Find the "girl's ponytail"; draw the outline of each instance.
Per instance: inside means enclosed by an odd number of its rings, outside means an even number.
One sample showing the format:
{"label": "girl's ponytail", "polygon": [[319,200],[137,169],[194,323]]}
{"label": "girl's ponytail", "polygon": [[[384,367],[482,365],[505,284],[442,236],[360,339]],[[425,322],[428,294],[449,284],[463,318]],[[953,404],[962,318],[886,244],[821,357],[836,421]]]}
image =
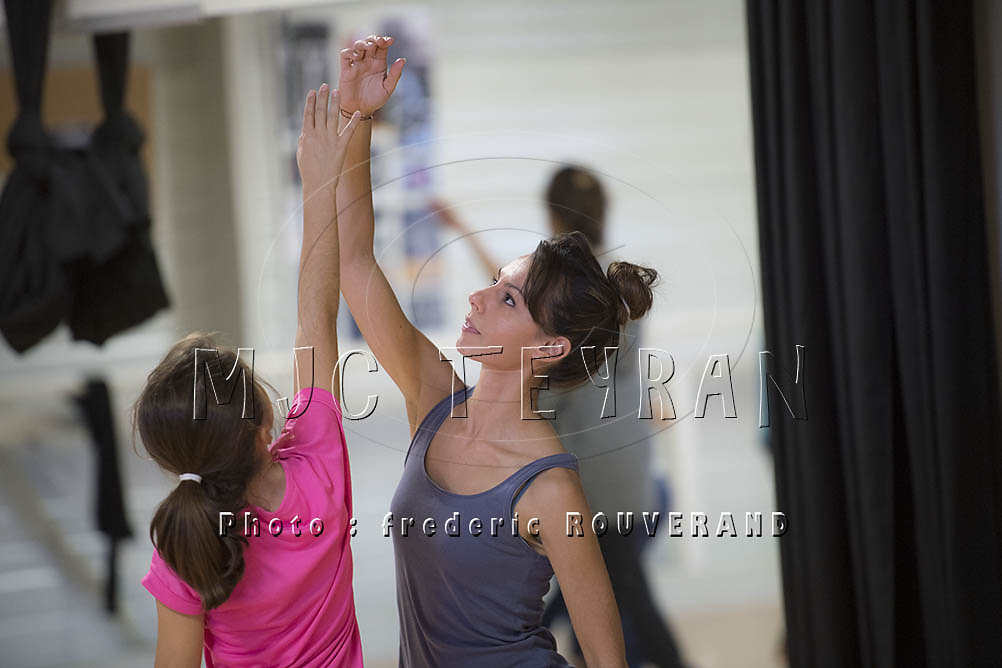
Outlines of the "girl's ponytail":
{"label": "girl's ponytail", "polygon": [[[244,569],[243,550],[247,539],[238,532],[228,531],[226,536],[218,536],[218,506],[210,501],[198,482],[182,481],[157,508],[150,526],[150,538],[163,559],[177,574],[198,593],[206,610],[215,608],[227,599],[241,577]],[[235,512],[240,509],[231,506],[228,510]]]}
{"label": "girl's ponytail", "polygon": [[150,375],[134,409],[134,426],[151,457],[169,473],[196,472],[203,480],[181,480],[157,508],[150,526],[150,538],[160,555],[176,574],[199,594],[205,610],[213,609],[226,601],[244,573],[244,549],[248,540],[239,531],[229,530],[222,537],[219,530],[220,512],[231,512],[238,517],[247,504],[247,486],[262,467],[262,460],[257,443],[267,409],[267,394],[254,382],[254,418],[243,419],[241,401],[216,406],[211,400],[205,419],[192,420],[192,395],[195,348],[217,349],[222,367],[230,370],[238,362],[235,352],[220,348],[208,335],[192,334],[175,344]]}

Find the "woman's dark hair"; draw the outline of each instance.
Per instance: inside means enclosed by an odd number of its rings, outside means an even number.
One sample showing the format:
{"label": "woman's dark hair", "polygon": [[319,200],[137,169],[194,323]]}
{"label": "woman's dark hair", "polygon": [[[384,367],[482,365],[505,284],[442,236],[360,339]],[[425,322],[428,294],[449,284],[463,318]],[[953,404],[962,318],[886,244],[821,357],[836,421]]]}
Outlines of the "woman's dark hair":
{"label": "woman's dark hair", "polygon": [[619,345],[620,328],[629,320],[641,318],[650,309],[653,299],[652,287],[659,276],[654,269],[625,262],[612,262],[604,273],[583,233],[575,231],[541,241],[532,255],[523,290],[525,300],[532,317],[548,335],[568,337],[572,352],[548,368],[547,373],[551,382],[559,386],[569,387],[586,380],[588,375],[580,350],[584,346],[594,346],[599,355],[604,347]]}
{"label": "woman's dark hair", "polygon": [[606,200],[602,186],[596,177],[582,167],[570,165],[561,168],[552,177],[545,193],[545,200],[555,223],[555,230],[560,233],[575,231],[581,231],[594,248],[600,248],[604,242],[604,227]]}
{"label": "woman's dark hair", "polygon": [[[221,537],[218,532],[219,512],[228,511],[238,515],[247,505],[246,487],[261,467],[256,443],[267,409],[268,397],[257,381],[253,385],[253,417],[244,418],[240,390],[235,388],[228,403],[217,405],[209,392],[204,419],[194,419],[196,376],[195,349],[218,349],[219,368],[224,376],[238,363],[249,383],[252,373],[234,351],[221,347],[207,334],[193,333],[174,344],[150,375],[133,409],[133,426],[153,460],[165,470],[175,474],[188,472],[202,475],[202,481],[181,481],[157,507],[150,526],[150,538],[165,562],[200,595],[205,610],[217,607],[229,597],[244,572],[243,550],[247,540],[234,530]],[[231,376],[230,382],[244,382],[238,371]]]}

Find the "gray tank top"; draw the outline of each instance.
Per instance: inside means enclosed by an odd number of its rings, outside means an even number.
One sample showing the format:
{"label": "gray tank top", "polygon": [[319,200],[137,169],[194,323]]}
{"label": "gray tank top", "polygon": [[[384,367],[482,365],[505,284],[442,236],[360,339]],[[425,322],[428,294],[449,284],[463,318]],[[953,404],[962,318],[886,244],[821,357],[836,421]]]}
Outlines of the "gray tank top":
{"label": "gray tank top", "polygon": [[[430,411],[416,431],[405,460],[403,473],[391,503],[398,609],[400,621],[400,668],[515,668],[565,667],[569,665],[557,652],[553,636],[540,624],[546,592],[553,573],[549,560],[535,551],[512,528],[513,508],[527,484],[542,471],[557,467],[577,469],[577,458],[571,453],[556,454],[533,461],[490,490],[474,495],[455,494],[442,489],[426,474],[425,455],[431,440],[452,409],[452,402],[463,403],[473,388],[469,387],[443,399]],[[531,518],[527,517],[518,519],[520,526]],[[434,519],[434,528],[426,519]],[[401,533],[407,524],[407,536]]]}

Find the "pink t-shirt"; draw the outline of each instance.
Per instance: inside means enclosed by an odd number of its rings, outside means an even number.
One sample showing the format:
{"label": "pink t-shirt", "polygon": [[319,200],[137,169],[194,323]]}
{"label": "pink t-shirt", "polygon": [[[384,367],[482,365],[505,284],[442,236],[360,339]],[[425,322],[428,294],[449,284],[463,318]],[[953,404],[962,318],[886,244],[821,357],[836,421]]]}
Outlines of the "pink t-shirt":
{"label": "pink t-shirt", "polygon": [[[329,391],[319,388],[303,388],[293,400],[290,416],[307,407],[300,417],[288,419],[272,450],[286,473],[286,492],[278,509],[273,513],[253,505],[248,509],[259,521],[260,537],[247,532],[248,544],[244,550],[245,572],[228,599],[218,607],[204,613],[204,656],[208,668],[236,666],[301,666],[310,668],[362,666],[362,653],[353,597],[349,523],[352,513],[350,471],[340,408]],[[164,605],[182,614],[203,613],[200,597],[153,551],[151,567],[141,583]],[[244,533],[244,516],[235,512],[233,531]],[[269,521],[277,532],[280,519],[282,528],[277,538],[269,533]],[[300,535],[296,537],[292,520],[298,515]],[[321,526],[312,519],[320,518],[324,526],[319,536],[313,536]]]}

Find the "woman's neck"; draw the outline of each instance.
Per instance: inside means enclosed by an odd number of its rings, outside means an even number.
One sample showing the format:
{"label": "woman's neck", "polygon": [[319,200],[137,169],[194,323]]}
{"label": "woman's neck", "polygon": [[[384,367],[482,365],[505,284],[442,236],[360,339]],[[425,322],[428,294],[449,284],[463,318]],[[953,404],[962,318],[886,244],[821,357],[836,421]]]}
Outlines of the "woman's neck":
{"label": "woman's neck", "polygon": [[468,401],[470,405],[469,414],[476,411],[479,417],[477,421],[481,426],[486,422],[490,424],[503,424],[509,428],[516,426],[524,416],[530,416],[528,378],[524,378],[522,370],[501,370],[482,367],[480,376]]}

